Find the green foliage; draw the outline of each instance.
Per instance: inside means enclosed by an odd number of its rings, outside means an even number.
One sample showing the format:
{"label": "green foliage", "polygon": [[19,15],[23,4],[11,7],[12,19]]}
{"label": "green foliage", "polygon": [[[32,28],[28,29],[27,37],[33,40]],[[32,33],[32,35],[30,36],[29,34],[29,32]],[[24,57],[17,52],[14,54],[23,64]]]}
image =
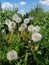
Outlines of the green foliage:
{"label": "green foliage", "polygon": [[[8,27],[4,25],[4,21],[7,19],[13,20],[11,19],[13,14],[16,13],[17,13],[18,9],[15,9],[11,11],[12,10],[7,10],[6,12],[6,9],[3,13],[1,9],[0,14],[0,65],[49,65],[49,12],[44,12],[44,10],[42,8],[38,7],[34,8],[36,9],[30,11],[28,14],[24,15],[24,17],[21,16],[21,14],[17,14],[22,17],[22,20],[29,16],[29,15],[33,17],[33,19],[30,24],[37,25],[39,25],[41,28],[40,34],[41,33],[43,37],[41,41],[34,44],[31,40],[30,44],[28,41],[29,41],[28,36],[29,38],[28,32],[25,33],[27,34],[23,36],[25,39],[22,38],[21,40],[21,36],[20,34],[16,29],[14,33],[11,32],[10,34],[8,30],[7,31]],[[14,60],[10,62],[8,61],[6,57],[6,53],[11,50],[13,49],[17,51],[19,56],[18,60],[14,61]],[[5,30],[3,33],[2,30],[5,29]]]}

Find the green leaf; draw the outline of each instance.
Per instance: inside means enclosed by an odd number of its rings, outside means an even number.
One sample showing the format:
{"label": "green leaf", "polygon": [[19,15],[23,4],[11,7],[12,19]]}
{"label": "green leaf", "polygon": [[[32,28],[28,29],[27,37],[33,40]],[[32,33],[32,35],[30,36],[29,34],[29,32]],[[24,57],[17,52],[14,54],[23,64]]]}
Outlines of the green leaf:
{"label": "green leaf", "polygon": [[18,53],[19,51],[19,47],[17,46],[16,45],[15,49]]}

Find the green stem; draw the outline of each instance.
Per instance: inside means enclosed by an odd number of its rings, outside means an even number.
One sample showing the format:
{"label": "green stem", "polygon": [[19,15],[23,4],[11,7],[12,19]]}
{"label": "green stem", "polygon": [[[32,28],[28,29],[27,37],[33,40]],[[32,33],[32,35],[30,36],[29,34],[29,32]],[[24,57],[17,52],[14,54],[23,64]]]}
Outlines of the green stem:
{"label": "green stem", "polygon": [[34,54],[34,50],[32,50],[32,53],[34,58],[37,63],[37,65],[38,65],[38,60],[35,53]]}
{"label": "green stem", "polygon": [[13,35],[13,32],[11,32],[10,37],[8,42],[10,43]]}

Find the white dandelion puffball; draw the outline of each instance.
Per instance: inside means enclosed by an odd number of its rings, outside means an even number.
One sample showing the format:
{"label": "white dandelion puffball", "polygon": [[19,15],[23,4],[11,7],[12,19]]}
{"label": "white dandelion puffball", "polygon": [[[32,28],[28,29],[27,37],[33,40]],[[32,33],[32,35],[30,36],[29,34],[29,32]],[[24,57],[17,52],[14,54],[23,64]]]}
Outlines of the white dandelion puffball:
{"label": "white dandelion puffball", "polygon": [[16,14],[15,13],[12,17],[13,20],[17,22],[15,23],[20,23],[21,22],[21,18]]}
{"label": "white dandelion puffball", "polygon": [[30,16],[29,17],[28,16],[29,20],[33,20],[34,18]]}
{"label": "white dandelion puffball", "polygon": [[40,41],[42,39],[42,35],[39,33],[33,33],[32,36],[32,40],[35,42]]}
{"label": "white dandelion puffball", "polygon": [[16,26],[16,23],[15,22],[11,22],[8,27],[10,32],[13,32],[11,31],[15,30]]}
{"label": "white dandelion puffball", "polygon": [[31,25],[29,26],[28,27],[28,31],[34,33],[39,32],[40,31],[40,27],[38,25],[36,26]]}
{"label": "white dandelion puffball", "polygon": [[19,28],[19,31],[24,31],[27,27],[28,26],[24,23],[23,22]]}
{"label": "white dandelion puffball", "polygon": [[27,26],[24,22],[23,24],[22,22],[21,27],[25,29],[26,27],[27,29]]}
{"label": "white dandelion puffball", "polygon": [[16,23],[20,23],[21,22],[21,18],[19,18],[21,17],[17,18]]}
{"label": "white dandelion puffball", "polygon": [[7,19],[6,18],[5,23],[8,27],[9,25],[11,21],[12,20]]}
{"label": "white dandelion puffball", "polygon": [[16,26],[16,23],[11,21],[12,20],[6,19],[5,22],[6,26],[7,25],[10,32],[14,30]]}
{"label": "white dandelion puffball", "polygon": [[14,14],[12,17],[13,20],[15,20],[19,17],[18,14]]}
{"label": "white dandelion puffball", "polygon": [[34,26],[33,25],[29,25],[28,28],[29,33],[30,32],[34,32]]}
{"label": "white dandelion puffball", "polygon": [[14,50],[12,50],[7,53],[7,58],[9,61],[18,59],[18,55],[16,51]]}
{"label": "white dandelion puffball", "polygon": [[38,25],[36,26],[35,26],[34,30],[35,32],[39,32],[40,31],[40,27]]}
{"label": "white dandelion puffball", "polygon": [[19,31],[24,31],[24,28],[20,27],[19,26]]}
{"label": "white dandelion puffball", "polygon": [[25,24],[28,24],[30,20],[28,19],[30,18],[25,18],[24,21]]}

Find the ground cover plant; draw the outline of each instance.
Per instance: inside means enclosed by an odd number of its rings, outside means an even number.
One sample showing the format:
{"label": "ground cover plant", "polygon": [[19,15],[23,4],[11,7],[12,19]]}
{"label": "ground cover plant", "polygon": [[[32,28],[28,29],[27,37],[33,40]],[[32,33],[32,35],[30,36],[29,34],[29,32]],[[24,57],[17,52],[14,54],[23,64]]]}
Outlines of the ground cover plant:
{"label": "ground cover plant", "polygon": [[32,10],[28,13],[26,13],[23,17],[19,12],[18,14],[18,9],[16,8],[12,10],[8,10],[2,11],[0,8],[0,65],[49,65],[49,11],[47,12],[45,12],[42,8],[37,6],[37,7]]}

